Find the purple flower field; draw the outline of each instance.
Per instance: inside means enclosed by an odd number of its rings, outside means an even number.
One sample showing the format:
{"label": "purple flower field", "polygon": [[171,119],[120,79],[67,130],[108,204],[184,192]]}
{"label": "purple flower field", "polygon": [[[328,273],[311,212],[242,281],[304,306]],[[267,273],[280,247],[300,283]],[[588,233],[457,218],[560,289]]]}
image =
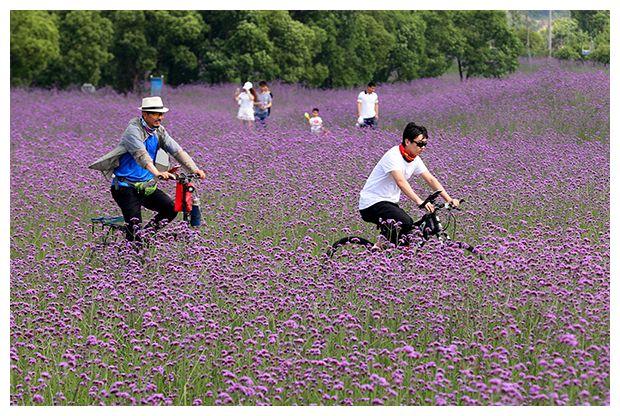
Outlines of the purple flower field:
{"label": "purple flower field", "polygon": [[[354,127],[357,90],[312,90],[297,86],[273,84],[274,106],[267,130],[247,131],[239,125],[232,95],[235,86],[187,86],[165,90],[166,128],[208,175],[196,185],[202,201],[203,226],[194,230],[178,219],[157,234],[155,241],[138,255],[119,235],[112,245],[88,258],[102,231],[91,232],[89,218],[104,215],[121,215],[101,174],[86,166],[116,145],[130,118],[139,115],[140,96],[101,91],[91,95],[75,91],[11,90],[11,227],[10,402],[15,405],[604,405],[610,404],[610,219],[609,72],[601,67],[543,64],[501,80],[475,79],[462,83],[454,75],[378,87],[381,117],[377,131],[362,131]],[[409,120],[427,126],[431,143],[422,158],[452,196],[465,198],[456,237],[479,246],[483,259],[431,242],[415,256],[406,249],[375,253],[352,251],[332,260],[323,256],[331,241],[353,233],[374,240],[377,230],[362,221],[357,210],[358,194],[372,168],[387,149],[400,142],[402,129]],[[317,105],[329,133],[314,136],[302,116]],[[430,190],[421,182],[412,185],[424,197]],[[417,218],[420,213],[408,200],[402,203]],[[172,181],[160,186],[174,196]]]}

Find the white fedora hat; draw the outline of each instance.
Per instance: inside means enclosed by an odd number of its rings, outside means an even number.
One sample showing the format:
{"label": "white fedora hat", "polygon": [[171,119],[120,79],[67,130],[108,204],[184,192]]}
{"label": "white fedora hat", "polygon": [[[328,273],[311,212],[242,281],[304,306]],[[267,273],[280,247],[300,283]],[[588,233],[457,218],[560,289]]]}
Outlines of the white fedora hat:
{"label": "white fedora hat", "polygon": [[248,92],[252,87],[253,89],[253,85],[252,83],[248,81],[249,82],[245,82],[245,84],[243,86],[243,90],[247,90]]}
{"label": "white fedora hat", "polygon": [[155,112],[164,113],[169,111],[169,109],[163,106],[163,102],[160,96],[154,96],[152,97],[146,97],[142,99],[142,105],[140,108],[141,111],[151,112]]}

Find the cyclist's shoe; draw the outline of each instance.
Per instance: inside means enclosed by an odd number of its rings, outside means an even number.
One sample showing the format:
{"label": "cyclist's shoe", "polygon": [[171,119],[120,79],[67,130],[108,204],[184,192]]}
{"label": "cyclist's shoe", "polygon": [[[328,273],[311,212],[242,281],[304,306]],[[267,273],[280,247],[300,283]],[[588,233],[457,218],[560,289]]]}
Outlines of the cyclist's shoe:
{"label": "cyclist's shoe", "polygon": [[376,243],[371,247],[371,251],[375,252],[379,252],[382,251],[388,247],[389,243],[389,242],[386,237],[381,234],[380,234],[377,239]]}

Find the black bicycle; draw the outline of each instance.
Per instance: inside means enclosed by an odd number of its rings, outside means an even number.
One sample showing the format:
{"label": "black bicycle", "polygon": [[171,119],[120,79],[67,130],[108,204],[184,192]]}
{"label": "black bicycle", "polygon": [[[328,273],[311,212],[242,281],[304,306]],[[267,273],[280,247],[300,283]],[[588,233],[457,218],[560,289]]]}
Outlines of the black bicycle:
{"label": "black bicycle", "polygon": [[[196,188],[192,181],[200,178],[198,174],[177,173],[179,166],[175,166],[168,171],[171,175],[169,179],[176,181],[174,205],[175,212],[182,212],[182,220],[193,227],[201,226],[201,218],[200,201],[196,194]],[[92,235],[95,236],[96,231],[95,226],[100,225],[102,234],[96,238],[95,245],[91,250],[87,261],[91,262],[95,250],[103,250],[112,243],[118,240],[119,236],[124,235],[126,224],[123,216],[115,216],[105,215],[90,219],[92,227]],[[150,184],[154,184],[164,178],[160,176],[156,179],[152,179]]]}
{"label": "black bicycle", "polygon": [[[415,253],[427,243],[432,238],[436,238],[443,244],[453,245],[465,250],[480,257],[481,255],[474,246],[467,243],[453,240],[449,233],[455,234],[457,221],[455,212],[463,210],[450,204],[446,203],[440,205],[436,205],[434,212],[430,212],[423,215],[419,220],[414,223],[414,231],[406,236],[405,240],[400,247],[404,247],[413,248]],[[367,250],[371,250],[376,247],[375,243],[362,237],[356,236],[349,236],[340,239],[331,245],[327,252],[328,257],[333,257],[336,253],[347,245],[360,246]],[[422,208],[428,203],[435,204],[436,199],[439,197],[442,191],[440,190],[434,192],[425,199],[418,207]],[[441,223],[438,213],[444,212],[447,218],[445,226]],[[466,200],[462,199],[458,201],[462,203]]]}

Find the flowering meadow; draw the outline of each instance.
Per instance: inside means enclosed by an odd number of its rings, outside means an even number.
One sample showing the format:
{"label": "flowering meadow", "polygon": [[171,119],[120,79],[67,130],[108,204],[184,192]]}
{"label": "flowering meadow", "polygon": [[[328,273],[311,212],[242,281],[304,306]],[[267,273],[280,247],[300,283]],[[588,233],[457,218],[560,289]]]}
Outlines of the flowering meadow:
{"label": "flowering meadow", "polygon": [[[139,115],[140,96],[101,90],[94,93],[15,89],[11,91],[10,402],[15,405],[602,405],[610,404],[610,217],[609,72],[606,68],[543,62],[503,79],[472,79],[462,83],[454,75],[378,87],[380,106],[379,128],[371,132],[355,128],[357,90],[315,90],[293,85],[273,84],[274,107],[266,129],[245,130],[235,118],[234,85],[188,86],[165,90],[166,128],[208,175],[196,184],[202,203],[203,226],[191,229],[178,218],[137,251],[119,234],[107,248],[96,247],[102,230],[89,228],[91,216],[121,215],[101,174],[86,167],[116,145],[130,118]],[[323,255],[331,242],[352,233],[374,240],[378,230],[362,221],[357,210],[358,194],[371,170],[386,150],[400,142],[403,126],[412,120],[429,128],[429,146],[421,157],[452,196],[465,198],[455,237],[478,246],[483,259],[430,241],[415,257],[411,251],[392,249],[381,252],[344,251],[332,260]],[[313,135],[302,115],[317,106],[329,132]],[[411,181],[420,197],[430,193],[424,183]],[[417,218],[422,212],[403,199],[402,205]],[[174,196],[173,182],[159,185]]]}

